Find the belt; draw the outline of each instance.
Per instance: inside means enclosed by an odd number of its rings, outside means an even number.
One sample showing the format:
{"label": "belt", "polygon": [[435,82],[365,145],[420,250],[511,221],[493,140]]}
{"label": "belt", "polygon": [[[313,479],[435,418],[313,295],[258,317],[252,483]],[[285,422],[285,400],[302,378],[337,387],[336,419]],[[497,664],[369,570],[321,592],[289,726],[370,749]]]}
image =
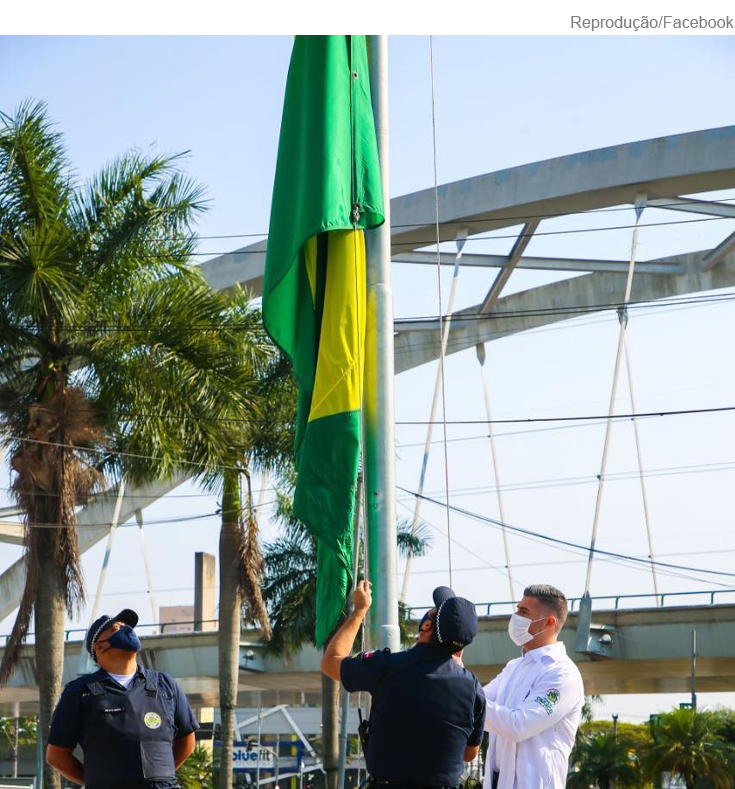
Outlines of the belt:
{"label": "belt", "polygon": [[415,784],[407,782],[387,780],[380,779],[370,776],[368,780],[368,786],[380,786],[401,787],[405,787],[405,789],[461,789],[461,785],[453,785]]}

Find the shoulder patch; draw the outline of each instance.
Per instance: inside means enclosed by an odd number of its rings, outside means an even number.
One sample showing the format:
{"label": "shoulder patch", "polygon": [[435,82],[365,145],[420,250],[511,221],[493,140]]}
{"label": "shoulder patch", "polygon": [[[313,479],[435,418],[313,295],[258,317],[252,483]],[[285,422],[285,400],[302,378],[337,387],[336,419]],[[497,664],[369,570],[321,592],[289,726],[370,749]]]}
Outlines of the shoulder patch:
{"label": "shoulder patch", "polygon": [[552,704],[556,705],[560,699],[561,695],[558,689],[555,688],[548,691],[546,695],[547,698]]}

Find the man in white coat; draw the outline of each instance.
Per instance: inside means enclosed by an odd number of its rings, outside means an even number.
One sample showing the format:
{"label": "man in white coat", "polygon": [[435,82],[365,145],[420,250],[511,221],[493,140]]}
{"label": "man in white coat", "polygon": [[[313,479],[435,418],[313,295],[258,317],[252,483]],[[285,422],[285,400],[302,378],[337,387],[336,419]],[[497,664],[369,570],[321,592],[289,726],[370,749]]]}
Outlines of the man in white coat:
{"label": "man in white coat", "polygon": [[484,689],[487,701],[485,729],[490,733],[484,789],[565,789],[569,756],[574,743],[584,701],[584,690],[580,672],[568,656],[564,644],[557,640],[567,616],[567,601],[563,593],[550,585],[534,585],[525,589],[524,594],[509,622],[509,636],[522,650],[521,656],[510,661],[499,675]]}

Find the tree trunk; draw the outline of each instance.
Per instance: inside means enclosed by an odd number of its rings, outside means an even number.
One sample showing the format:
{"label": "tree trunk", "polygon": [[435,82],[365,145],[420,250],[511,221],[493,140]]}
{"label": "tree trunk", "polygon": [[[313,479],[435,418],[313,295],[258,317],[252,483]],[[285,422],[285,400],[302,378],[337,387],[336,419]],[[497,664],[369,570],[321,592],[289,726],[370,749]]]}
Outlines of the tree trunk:
{"label": "tree trunk", "polygon": [[[51,717],[61,692],[64,651],[65,599],[63,583],[55,558],[54,545],[52,539],[44,539],[39,547],[38,553],[40,576],[43,580],[39,585],[34,606],[35,626],[35,646],[36,672],[39,691],[40,712],[39,719],[39,735],[42,739],[44,757],[47,744]],[[44,762],[43,777],[43,789],[60,789],[60,775],[51,766]],[[53,535],[49,529],[49,538]]]}
{"label": "tree trunk", "polygon": [[339,753],[338,718],[339,696],[340,683],[322,673],[322,739],[323,761],[325,773],[326,789],[337,789]]}
{"label": "tree trunk", "polygon": [[19,744],[19,717],[16,713],[14,724],[13,745],[12,744],[13,758],[13,767],[12,778],[18,778],[18,766]]}
{"label": "tree trunk", "polygon": [[227,470],[224,477],[222,509],[223,513],[219,544],[220,582],[219,609],[219,680],[221,727],[221,755],[219,785],[220,789],[233,789],[233,743],[235,731],[235,711],[237,703],[241,610],[242,602],[239,590],[238,548],[239,544],[238,520],[241,507],[238,472]]}

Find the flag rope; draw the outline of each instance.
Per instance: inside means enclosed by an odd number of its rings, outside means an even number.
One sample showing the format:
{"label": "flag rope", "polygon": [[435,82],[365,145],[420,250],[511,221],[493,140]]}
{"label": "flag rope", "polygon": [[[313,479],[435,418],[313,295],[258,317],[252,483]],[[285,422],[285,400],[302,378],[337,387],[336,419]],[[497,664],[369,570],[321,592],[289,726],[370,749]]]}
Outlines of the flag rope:
{"label": "flag rope", "polygon": [[429,38],[430,60],[431,104],[433,168],[433,183],[435,210],[435,219],[437,274],[439,316],[440,366],[442,414],[444,462],[447,538],[448,568],[449,586],[452,586],[451,521],[450,512],[446,406],[445,365],[445,350],[443,341],[444,329],[444,320],[442,314],[441,259],[440,244],[440,222],[438,188],[436,116],[433,34]]}

